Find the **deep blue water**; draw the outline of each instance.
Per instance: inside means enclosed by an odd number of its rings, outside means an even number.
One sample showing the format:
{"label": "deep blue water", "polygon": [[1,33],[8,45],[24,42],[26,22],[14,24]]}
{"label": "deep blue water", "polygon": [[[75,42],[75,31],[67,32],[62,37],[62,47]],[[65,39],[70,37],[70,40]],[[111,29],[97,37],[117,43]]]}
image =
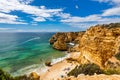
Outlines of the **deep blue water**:
{"label": "deep blue water", "polygon": [[[1,68],[8,72],[13,73],[14,73],[18,72],[18,74],[20,73],[18,71],[22,69],[27,69],[25,70],[29,69],[40,66],[40,65],[44,64],[44,62],[52,59],[55,58],[61,57],[65,55],[64,52],[61,52],[53,49],[49,43],[48,41],[49,39],[54,33],[0,33],[0,68]],[[29,67],[30,66],[32,67]]]}

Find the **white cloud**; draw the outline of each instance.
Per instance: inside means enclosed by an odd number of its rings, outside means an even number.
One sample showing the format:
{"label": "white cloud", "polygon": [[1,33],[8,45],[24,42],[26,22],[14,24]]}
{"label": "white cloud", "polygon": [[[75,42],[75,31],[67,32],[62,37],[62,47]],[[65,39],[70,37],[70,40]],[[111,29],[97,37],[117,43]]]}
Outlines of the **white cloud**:
{"label": "white cloud", "polygon": [[32,18],[35,20],[33,21],[40,22],[46,21],[45,18],[41,17]]}
{"label": "white cloud", "polygon": [[100,24],[104,24],[113,23],[120,22],[120,17],[112,17],[114,16],[109,17],[105,16],[103,18],[102,14],[98,14],[100,15],[91,15],[84,17],[70,16],[69,18],[63,19],[60,21],[67,24],[73,27],[85,28],[85,29],[93,25]]}
{"label": "white cloud", "polygon": [[40,21],[45,21],[47,17],[48,18],[55,16],[56,14],[57,13],[62,11],[62,9],[48,9],[44,6],[40,6],[40,7],[28,5],[28,4],[32,2],[34,0],[0,0],[0,12],[9,14],[10,12],[15,11],[20,11],[24,13],[32,15],[30,16],[35,18],[32,19],[38,22],[38,21],[42,22]]}
{"label": "white cloud", "polygon": [[120,0],[94,0],[92,1],[97,1],[101,3],[104,2],[104,3],[108,3],[114,5],[120,6]]}
{"label": "white cloud", "polygon": [[89,15],[91,16],[81,17],[69,17],[68,19],[64,19],[60,21],[63,22],[76,22],[74,23],[79,22],[87,22],[99,20],[101,19],[101,17],[97,15]]}
{"label": "white cloud", "polygon": [[28,30],[30,29],[25,30],[27,29],[21,29],[9,28],[0,28],[0,32],[57,32],[61,30],[57,29],[47,29],[49,30],[44,29],[40,30],[38,29]]}
{"label": "white cloud", "polygon": [[[114,7],[109,9],[104,10],[102,14],[93,14],[83,17],[76,16],[72,16],[72,15],[68,13],[64,13],[63,10],[64,9],[48,9],[44,6],[33,6],[29,4],[32,2],[34,1],[32,0],[0,0],[0,23],[17,24],[26,24],[23,19],[22,21],[21,18],[16,15],[18,14],[14,15],[8,14],[13,11],[18,11],[28,14],[30,14],[30,18],[31,18],[34,20],[30,22],[37,22],[32,24],[32,25],[36,25],[38,21],[39,22],[42,22],[47,20],[54,21],[55,21],[53,17],[56,16],[59,18],[57,19],[61,21],[59,22],[65,23],[74,27],[79,27],[84,26],[85,28],[92,25],[106,23],[116,22],[120,22],[120,5],[117,4],[120,4],[120,0],[93,0],[96,1],[108,3],[110,3],[114,4]],[[77,4],[75,7],[78,8],[79,8]],[[113,16],[117,16],[118,17],[113,17]]]}
{"label": "white cloud", "polygon": [[112,16],[117,15],[115,16],[120,16],[120,7],[113,7],[115,8],[111,8],[103,11],[105,12],[101,15],[106,16]]}
{"label": "white cloud", "polygon": [[18,20],[18,16],[14,15],[4,14],[6,13],[0,13],[0,23],[4,23],[15,24],[27,24],[27,23],[20,21],[16,21]]}
{"label": "white cloud", "polygon": [[74,6],[76,7],[74,8],[79,9],[79,6],[77,5]]}
{"label": "white cloud", "polygon": [[58,13],[55,15],[62,18],[63,19],[65,19],[68,18],[66,19],[70,18],[71,15],[69,13],[65,13],[62,12]]}
{"label": "white cloud", "polygon": [[0,31],[12,30],[14,28],[0,28]]}
{"label": "white cloud", "polygon": [[[103,13],[99,14],[92,14],[84,17],[76,16],[72,16],[69,14],[65,13],[63,14],[62,12],[61,19],[62,17],[61,22],[62,22],[71,26],[74,27],[84,28],[85,29],[93,25],[100,24],[104,24],[113,23],[120,22],[120,0],[91,0],[93,1],[97,1],[102,3],[103,2],[111,4],[113,4],[115,5],[111,8],[104,10]],[[63,16],[64,14],[64,18]]]}
{"label": "white cloud", "polygon": [[102,15],[105,16],[114,16],[115,15],[119,16],[120,14],[120,0],[94,0],[92,1],[97,1],[101,3],[105,2],[104,3],[112,4],[115,5],[111,8],[104,10]]}
{"label": "white cloud", "polygon": [[20,3],[25,4],[29,4],[35,0],[19,0]]}

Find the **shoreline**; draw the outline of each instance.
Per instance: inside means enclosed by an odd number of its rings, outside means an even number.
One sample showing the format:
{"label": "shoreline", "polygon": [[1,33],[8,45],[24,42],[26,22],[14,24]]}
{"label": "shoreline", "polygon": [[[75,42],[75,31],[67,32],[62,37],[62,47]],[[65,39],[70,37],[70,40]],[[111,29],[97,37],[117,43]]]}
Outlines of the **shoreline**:
{"label": "shoreline", "polygon": [[[11,73],[13,77],[14,76],[27,75],[28,75],[33,72],[37,73],[39,75],[45,72],[50,68],[46,66],[45,63],[45,62],[41,64],[34,64],[20,69],[15,72]],[[64,51],[65,56],[56,58],[53,58],[51,61],[51,65],[54,65],[62,61],[70,56],[70,54],[65,51],[65,53]]]}
{"label": "shoreline", "polygon": [[66,57],[60,61],[56,63],[49,67],[47,71],[44,73],[39,75],[41,80],[56,80],[63,77],[67,77],[67,73],[69,73],[69,71],[70,71],[76,67],[76,66],[80,64],[76,62],[71,62],[71,63],[67,61],[67,58],[70,58],[71,55],[75,53],[68,53]]}

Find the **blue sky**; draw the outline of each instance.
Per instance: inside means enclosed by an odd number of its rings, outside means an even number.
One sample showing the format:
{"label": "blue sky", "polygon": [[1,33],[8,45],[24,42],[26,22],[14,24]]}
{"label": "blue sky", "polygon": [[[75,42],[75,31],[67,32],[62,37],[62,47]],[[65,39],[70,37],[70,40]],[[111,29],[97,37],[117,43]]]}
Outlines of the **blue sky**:
{"label": "blue sky", "polygon": [[55,32],[62,31],[60,32],[73,31],[78,31],[85,30],[91,26],[98,24],[104,24],[120,22],[120,0],[0,0],[0,32]]}

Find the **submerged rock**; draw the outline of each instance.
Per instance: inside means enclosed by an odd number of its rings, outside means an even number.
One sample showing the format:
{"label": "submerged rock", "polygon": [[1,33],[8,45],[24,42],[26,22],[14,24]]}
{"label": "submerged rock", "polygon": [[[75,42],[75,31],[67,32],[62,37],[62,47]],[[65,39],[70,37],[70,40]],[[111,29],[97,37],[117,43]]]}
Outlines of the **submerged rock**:
{"label": "submerged rock", "polygon": [[52,66],[51,63],[51,61],[46,61],[45,64],[47,66]]}

